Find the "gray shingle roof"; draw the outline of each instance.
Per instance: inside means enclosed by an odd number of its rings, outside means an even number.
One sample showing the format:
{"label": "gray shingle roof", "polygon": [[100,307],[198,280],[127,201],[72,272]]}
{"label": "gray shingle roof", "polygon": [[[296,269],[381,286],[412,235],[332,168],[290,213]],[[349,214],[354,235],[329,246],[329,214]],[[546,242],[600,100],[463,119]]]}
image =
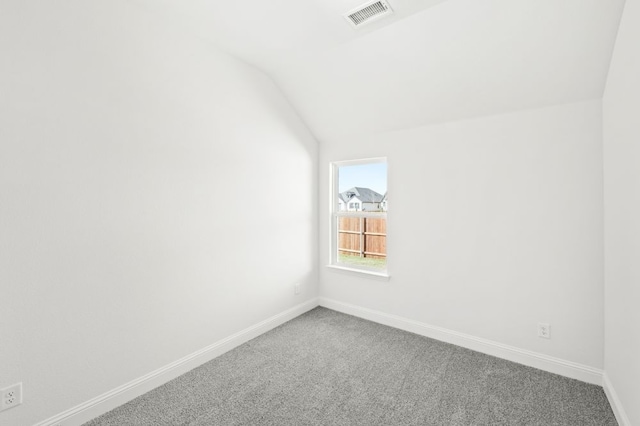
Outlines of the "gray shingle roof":
{"label": "gray shingle roof", "polygon": [[339,194],[339,198],[346,203],[354,196],[358,196],[356,197],[363,202],[381,202],[384,196],[368,188],[354,187],[350,189]]}

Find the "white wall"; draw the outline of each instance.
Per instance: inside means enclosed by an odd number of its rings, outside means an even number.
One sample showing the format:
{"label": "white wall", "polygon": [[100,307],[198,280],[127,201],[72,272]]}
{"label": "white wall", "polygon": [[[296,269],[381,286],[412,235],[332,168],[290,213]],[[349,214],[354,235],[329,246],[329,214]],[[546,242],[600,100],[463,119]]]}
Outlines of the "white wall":
{"label": "white wall", "polygon": [[[29,425],[42,420],[128,382],[317,295],[317,147],[315,141],[268,77],[126,1],[87,2],[76,0],[49,2],[23,0],[1,3],[0,18],[0,387],[23,381],[25,404],[0,414],[2,425]],[[242,202],[250,197],[253,206],[268,206],[281,194],[302,194],[294,205],[281,209],[254,209]],[[303,282],[303,295],[294,296],[293,284]]]}
{"label": "white wall", "polygon": [[640,107],[640,52],[637,47],[640,36],[640,2],[636,0],[627,0],[618,36],[603,102],[604,122],[605,245],[605,365],[606,373],[632,425],[640,425],[640,123],[639,119]]}
{"label": "white wall", "polygon": [[[327,264],[329,251],[328,162],[383,156],[388,158],[388,192],[393,202],[388,214],[388,243],[390,282],[383,282],[337,272],[324,267],[320,271],[320,293],[322,297],[390,314],[574,362],[598,369],[603,368],[603,273],[602,152],[601,101],[584,102],[367,136],[356,139],[325,141],[320,148],[320,211],[325,213],[320,220],[320,263]],[[550,322],[552,339],[547,340],[537,337],[537,322]]]}
{"label": "white wall", "polygon": [[[550,1],[526,0],[451,0],[440,2],[436,0],[400,1],[391,2],[401,11],[412,4],[421,5],[426,9],[393,23],[386,18],[360,29],[339,43],[332,40],[338,31],[325,31],[329,24],[316,26],[308,20],[307,28],[323,28],[303,39],[313,41],[322,36],[318,44],[306,43],[300,53],[283,59],[281,67],[276,67],[276,79],[320,141],[342,139],[347,135],[358,135],[365,131],[389,131],[466,118],[490,115],[557,104],[601,98],[619,19],[624,0],[572,0]],[[346,1],[323,1],[323,7],[314,16]]]}

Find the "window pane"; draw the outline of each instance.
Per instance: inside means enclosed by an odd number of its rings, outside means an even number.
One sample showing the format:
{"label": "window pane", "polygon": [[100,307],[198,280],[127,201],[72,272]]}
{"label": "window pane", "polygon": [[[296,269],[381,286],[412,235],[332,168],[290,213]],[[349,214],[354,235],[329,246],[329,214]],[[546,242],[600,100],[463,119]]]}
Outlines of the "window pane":
{"label": "window pane", "polygon": [[338,262],[346,264],[350,266],[363,266],[382,270],[386,269],[386,218],[372,217],[338,217]]}
{"label": "window pane", "polygon": [[386,211],[387,173],[387,163],[377,162],[376,163],[340,166],[338,170],[338,211]]}
{"label": "window pane", "polygon": [[333,181],[334,213],[332,221],[332,229],[333,235],[331,259],[341,265],[363,270],[373,270],[382,272],[387,270],[386,225],[387,197],[387,164],[384,158],[357,161],[334,163],[333,167],[335,180]]}

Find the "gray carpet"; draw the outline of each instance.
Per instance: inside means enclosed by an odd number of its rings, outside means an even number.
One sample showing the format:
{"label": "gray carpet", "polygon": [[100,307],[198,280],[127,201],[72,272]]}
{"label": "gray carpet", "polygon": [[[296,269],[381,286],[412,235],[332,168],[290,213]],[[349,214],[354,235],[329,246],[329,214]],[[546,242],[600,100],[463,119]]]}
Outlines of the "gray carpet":
{"label": "gray carpet", "polygon": [[317,308],[273,330],[86,424],[91,426],[108,425],[470,425],[617,425],[616,421],[601,387],[566,378],[322,308]]}

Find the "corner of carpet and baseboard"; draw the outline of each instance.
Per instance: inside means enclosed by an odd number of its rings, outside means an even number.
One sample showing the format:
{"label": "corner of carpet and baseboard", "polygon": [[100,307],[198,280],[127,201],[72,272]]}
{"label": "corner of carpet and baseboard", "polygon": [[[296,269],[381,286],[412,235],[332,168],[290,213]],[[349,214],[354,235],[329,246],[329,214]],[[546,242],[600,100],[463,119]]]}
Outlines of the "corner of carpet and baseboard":
{"label": "corner of carpet and baseboard", "polygon": [[630,421],[627,415],[614,387],[605,371],[603,374],[603,389],[612,409],[617,421],[618,421],[619,426],[632,426]]}
{"label": "corner of carpet and baseboard", "polygon": [[319,306],[319,299],[315,297],[306,301],[232,335],[218,341],[202,349],[127,383],[40,422],[33,426],[78,426],[111,410],[195,368],[241,345],[246,342]]}
{"label": "corner of carpet and baseboard", "polygon": [[320,297],[319,304],[323,307],[410,332],[469,349],[552,373],[589,383],[602,386],[602,370],[592,367],[511,346],[466,334],[402,317],[326,298]]}

